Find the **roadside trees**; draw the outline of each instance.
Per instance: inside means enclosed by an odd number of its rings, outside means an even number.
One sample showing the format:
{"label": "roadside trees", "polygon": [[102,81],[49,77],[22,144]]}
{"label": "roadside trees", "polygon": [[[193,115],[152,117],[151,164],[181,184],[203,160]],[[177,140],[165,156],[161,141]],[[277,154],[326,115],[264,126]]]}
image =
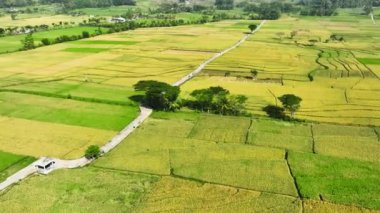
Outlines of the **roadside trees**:
{"label": "roadside trees", "polygon": [[136,91],[144,91],[145,95],[143,99],[143,104],[148,106],[152,108],[152,109],[168,111],[173,111],[179,108],[178,102],[176,102],[179,95],[180,91],[179,87],[170,85],[166,83],[152,80],[146,81],[140,81],[133,86]]}

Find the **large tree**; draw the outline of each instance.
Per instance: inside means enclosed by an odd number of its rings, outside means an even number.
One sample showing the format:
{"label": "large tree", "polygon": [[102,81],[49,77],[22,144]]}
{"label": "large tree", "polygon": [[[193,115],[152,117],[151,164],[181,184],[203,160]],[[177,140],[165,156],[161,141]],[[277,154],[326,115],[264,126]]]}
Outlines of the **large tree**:
{"label": "large tree", "polygon": [[278,98],[281,102],[283,106],[286,110],[290,112],[292,118],[294,118],[295,112],[300,108],[300,104],[302,100],[301,98],[295,95],[291,94],[286,94]]}
{"label": "large tree", "polygon": [[166,83],[150,80],[146,81],[140,81],[134,85],[135,91],[144,91],[145,95],[142,103],[154,109],[167,111],[171,110],[175,110],[178,106],[176,102],[179,95],[180,91],[179,87],[170,85]]}
{"label": "large tree", "polygon": [[245,103],[247,99],[245,96],[239,95],[230,95],[229,91],[219,86],[217,87],[212,87],[205,89],[194,90],[190,95],[193,97],[193,100],[188,100],[186,103],[188,107],[204,112],[211,113],[226,115],[240,115],[245,113]]}

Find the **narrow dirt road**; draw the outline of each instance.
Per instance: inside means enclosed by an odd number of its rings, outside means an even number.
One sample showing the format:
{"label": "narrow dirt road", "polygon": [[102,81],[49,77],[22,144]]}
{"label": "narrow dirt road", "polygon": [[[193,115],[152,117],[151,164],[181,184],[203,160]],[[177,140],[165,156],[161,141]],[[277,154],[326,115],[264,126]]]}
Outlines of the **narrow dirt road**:
{"label": "narrow dirt road", "polygon": [[[122,130],[107,143],[101,147],[101,151],[105,154],[117,146],[152,114],[153,110],[140,105],[140,115]],[[251,34],[247,34],[240,40],[232,46],[216,54],[210,58],[199,65],[194,71],[172,84],[174,86],[179,86],[185,83],[190,80],[196,75],[200,72],[210,63],[216,59],[222,56],[228,52],[238,47],[243,43],[253,34],[259,30],[265,24],[266,20],[263,20],[258,26]],[[30,165],[19,171],[6,179],[4,182],[0,183],[0,191],[5,189],[9,186],[27,177],[32,174],[38,172],[35,165],[43,161],[46,157],[42,157]],[[84,157],[78,159],[72,160],[63,160],[54,158],[55,164],[51,171],[59,169],[68,169],[82,167],[92,162],[92,160],[87,159]]]}

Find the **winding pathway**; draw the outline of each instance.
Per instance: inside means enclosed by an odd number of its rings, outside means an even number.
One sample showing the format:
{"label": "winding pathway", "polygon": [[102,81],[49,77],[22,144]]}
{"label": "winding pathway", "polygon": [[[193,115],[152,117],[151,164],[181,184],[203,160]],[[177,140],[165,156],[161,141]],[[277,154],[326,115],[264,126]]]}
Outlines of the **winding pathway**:
{"label": "winding pathway", "polygon": [[[140,125],[153,113],[152,109],[140,106],[140,115],[129,124],[115,136],[106,144],[100,148],[103,154],[107,153],[114,148],[119,144]],[[222,51],[217,53],[213,56],[199,65],[194,71],[187,75],[182,78],[173,84],[173,86],[179,86],[185,83],[191,79],[205,68],[207,64],[222,56],[228,52],[238,47],[247,40],[250,36],[256,32],[264,25],[266,21],[264,19],[258,26],[251,34],[247,34],[240,40],[232,46]],[[36,165],[46,159],[46,157],[41,157],[40,159],[9,177],[5,181],[0,184],[0,191],[4,190],[9,186],[20,181],[25,178],[32,174],[37,172]],[[68,169],[82,167],[87,165],[93,161],[83,157],[78,159],[72,160],[65,160],[54,158],[55,164],[51,171],[64,168]]]}

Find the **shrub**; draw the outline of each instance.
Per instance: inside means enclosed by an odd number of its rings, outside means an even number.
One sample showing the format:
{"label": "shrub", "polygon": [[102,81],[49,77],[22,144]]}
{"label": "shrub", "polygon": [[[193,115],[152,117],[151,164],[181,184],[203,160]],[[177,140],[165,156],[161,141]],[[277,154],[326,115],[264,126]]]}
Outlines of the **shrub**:
{"label": "shrub", "polygon": [[86,31],[83,31],[82,33],[82,37],[85,38],[89,38],[90,37],[90,33]]}
{"label": "shrub", "polygon": [[50,40],[47,38],[43,38],[41,41],[43,45],[47,46],[51,44]]}
{"label": "shrub", "polygon": [[90,145],[85,152],[85,157],[88,159],[92,159],[96,158],[95,159],[99,157],[101,152],[99,146],[95,145]]}

